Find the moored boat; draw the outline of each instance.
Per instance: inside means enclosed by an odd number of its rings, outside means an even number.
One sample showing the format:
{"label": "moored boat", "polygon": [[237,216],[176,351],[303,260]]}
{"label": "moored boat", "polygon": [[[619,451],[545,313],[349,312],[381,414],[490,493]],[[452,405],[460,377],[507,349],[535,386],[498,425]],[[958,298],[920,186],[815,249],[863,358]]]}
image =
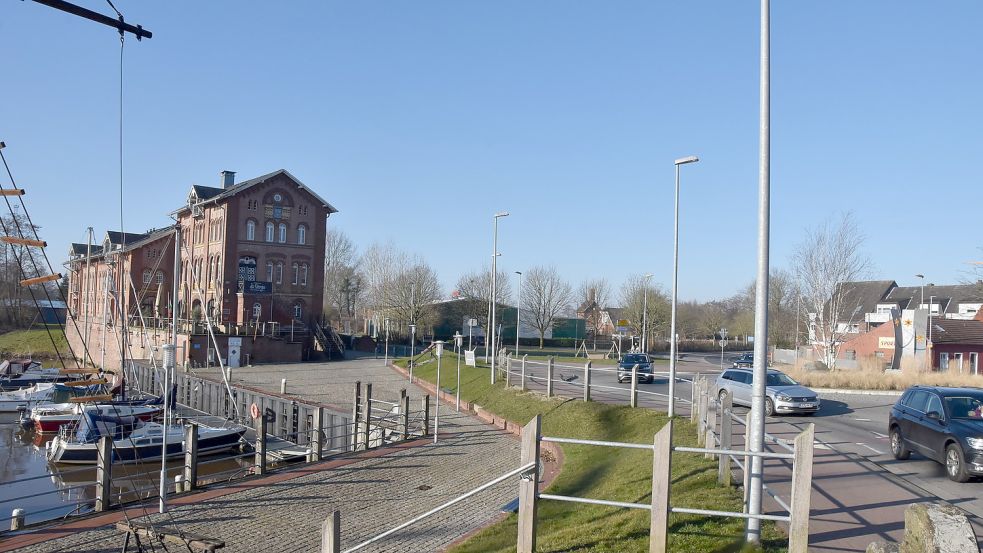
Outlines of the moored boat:
{"label": "moored boat", "polygon": [[[58,435],[48,444],[47,457],[51,462],[74,464],[95,464],[98,459],[98,442],[102,436],[111,436],[113,440],[112,453],[114,463],[129,463],[161,460],[165,431],[167,440],[167,458],[181,457],[185,452],[184,427],[177,425],[168,425],[141,421],[135,417],[116,417],[84,412],[74,432],[63,426]],[[199,425],[198,438],[198,455],[220,453],[238,447],[247,428],[239,426],[223,428]]]}
{"label": "moored boat", "polygon": [[0,413],[4,412],[8,413],[22,411],[37,405],[48,403],[60,403],[67,402],[69,398],[74,397],[84,396],[98,391],[98,386],[65,386],[60,384],[44,383],[38,383],[28,388],[14,391],[0,392]]}
{"label": "moored boat", "polygon": [[98,403],[94,404],[62,403],[60,404],[46,404],[32,408],[30,414],[30,421],[38,432],[45,433],[57,432],[64,425],[78,423],[83,412],[92,412],[102,415],[125,417],[135,417],[146,422],[162,412],[162,405],[133,405],[122,403]]}
{"label": "moored boat", "polygon": [[43,368],[41,363],[28,359],[11,359],[0,362],[0,391],[7,391],[28,388],[38,383],[54,383],[69,380],[70,376],[63,374],[58,368]]}

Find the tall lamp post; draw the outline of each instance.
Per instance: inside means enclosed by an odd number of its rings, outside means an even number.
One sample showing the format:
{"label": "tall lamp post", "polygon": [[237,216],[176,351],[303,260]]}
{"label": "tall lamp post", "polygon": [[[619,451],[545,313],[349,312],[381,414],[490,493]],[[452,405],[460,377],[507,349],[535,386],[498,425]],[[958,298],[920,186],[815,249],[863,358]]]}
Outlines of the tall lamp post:
{"label": "tall lamp post", "polygon": [[[497,345],[496,328],[497,280],[497,258],[499,254],[497,248],[497,231],[499,218],[509,216],[509,212],[499,212],[494,215],[493,247],[491,277],[492,288],[491,299],[491,326],[490,330],[491,334],[491,384],[495,385],[496,377],[496,361],[495,357],[496,353],[495,349]],[[488,347],[486,343],[486,352]]]}
{"label": "tall lamp post", "polygon": [[[767,367],[769,268],[770,234],[770,0],[760,0],[759,107],[759,179],[758,218],[758,244],[754,331],[755,335],[751,403],[751,425],[748,429],[749,449],[754,452],[763,452],[765,419],[764,415]],[[761,514],[763,487],[763,457],[752,455],[748,494],[747,511],[749,515],[746,532],[746,542],[760,543],[761,521],[755,516]]]}
{"label": "tall lamp post", "polygon": [[460,398],[461,380],[460,376],[461,364],[461,351],[463,343],[463,336],[458,330],[453,337],[454,339],[454,343],[457,353],[457,367],[456,390],[456,411],[460,412]]}
{"label": "tall lamp post", "polygon": [[644,276],[643,307],[642,337],[641,341],[642,353],[647,353],[647,338],[648,334],[647,327],[647,294],[649,286],[649,281],[654,274],[649,273]]}
{"label": "tall lamp post", "polygon": [[[441,361],[444,342],[442,341],[435,341],[433,343],[435,347],[435,354],[437,358],[436,381],[436,397],[435,408],[434,431],[434,444],[438,443],[437,442],[439,430],[439,424],[440,388],[440,377]],[[367,418],[371,415],[369,414]]]}
{"label": "tall lamp post", "polygon": [[934,304],[934,295],[931,295],[928,307],[927,323],[928,329],[928,337],[926,347],[928,353],[929,367],[930,372],[934,370],[934,356],[932,340],[932,332],[933,328],[932,317],[932,312]]}
{"label": "tall lamp post", "polygon": [[[411,352],[410,364],[409,362],[410,368],[409,380],[411,384],[413,381],[414,359],[415,351]],[[416,327],[415,323],[410,325],[411,337],[411,343],[415,345],[415,337]],[[411,349],[415,350],[415,347]]]}
{"label": "tall lamp post", "polygon": [[668,417],[674,417],[676,367],[677,349],[676,315],[678,268],[678,228],[680,165],[698,162],[699,158],[694,155],[674,160],[675,170],[674,235],[674,248],[671,309],[669,389]]}
{"label": "tall lamp post", "polygon": [[390,328],[390,318],[384,318],[385,332],[385,347],[384,362],[387,367],[388,365],[388,347]]}
{"label": "tall lamp post", "polygon": [[924,304],[924,280],[925,276],[922,274],[913,275],[921,280],[920,289],[920,294],[921,298],[920,300],[920,304]]}
{"label": "tall lamp post", "polygon": [[515,355],[518,359],[520,330],[520,316],[521,294],[521,280],[522,272],[518,271],[514,271],[518,276],[517,294],[516,303],[516,314],[517,318],[516,323],[516,332]]}

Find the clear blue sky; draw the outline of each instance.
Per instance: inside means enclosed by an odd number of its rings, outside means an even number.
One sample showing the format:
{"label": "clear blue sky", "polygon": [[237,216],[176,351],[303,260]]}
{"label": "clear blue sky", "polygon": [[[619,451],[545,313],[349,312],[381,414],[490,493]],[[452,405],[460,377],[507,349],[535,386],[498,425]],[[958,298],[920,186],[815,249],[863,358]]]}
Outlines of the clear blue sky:
{"label": "clear blue sky", "polygon": [[[181,204],[191,183],[217,186],[222,169],[236,170],[241,180],[285,167],[341,210],[328,223],[348,233],[363,249],[376,240],[427,256],[450,292],[459,275],[489,261],[493,212],[512,212],[500,225],[501,267],[509,272],[552,263],[575,285],[585,278],[605,276],[617,287],[627,274],[650,272],[666,287],[671,280],[673,158],[696,153],[703,161],[684,167],[681,218],[680,298],[709,299],[732,294],[754,277],[758,141],[758,3],[725,1],[639,2],[494,1],[346,2],[115,2],[128,20],[154,31],[152,40],[126,39],[124,228],[130,232],[167,224],[166,213]],[[772,2],[773,80],[772,266],[781,268],[806,229],[846,209],[856,213],[876,268],[873,276],[915,285],[915,272],[938,284],[965,279],[969,261],[981,259],[983,84],[983,4],[977,0],[840,2]],[[0,4],[0,139],[7,141],[6,155],[57,261],[90,224],[100,233],[119,226],[117,135],[118,37],[114,30],[29,2]],[[111,14],[105,2],[84,0],[84,6]]]}

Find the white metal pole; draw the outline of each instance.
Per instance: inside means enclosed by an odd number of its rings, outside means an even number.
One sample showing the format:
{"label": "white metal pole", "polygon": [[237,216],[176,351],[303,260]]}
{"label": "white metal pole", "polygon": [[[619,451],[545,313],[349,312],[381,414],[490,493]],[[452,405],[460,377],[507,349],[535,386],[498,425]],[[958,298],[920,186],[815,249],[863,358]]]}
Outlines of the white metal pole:
{"label": "white metal pole", "polygon": [[459,334],[455,338],[455,347],[457,351],[457,365],[456,388],[456,411],[459,412],[460,408],[461,379],[460,373],[461,369],[461,338]]}
{"label": "white metal pole", "polygon": [[[84,271],[86,276],[83,280],[84,288],[80,290],[82,299],[84,321],[83,326],[84,330],[83,337],[83,341],[86,353],[88,353],[90,329],[90,314],[89,293],[92,288],[92,283],[90,276],[91,251],[93,239],[93,231],[92,227],[88,227],[88,234],[85,266]],[[92,362],[91,355],[88,362]]]}
{"label": "white metal pole", "polygon": [[497,227],[498,217],[497,214],[494,218],[493,246],[491,291],[491,346],[492,350],[490,355],[491,363],[491,384],[495,384],[496,379],[495,360],[496,348],[497,344],[495,338],[496,334],[495,329],[496,322],[497,284]]}
{"label": "white metal pole", "polygon": [[647,302],[648,280],[647,276],[644,282],[643,303],[643,313],[642,336],[641,342],[642,348],[642,353],[647,353]]}
{"label": "white metal pole", "polygon": [[516,326],[516,336],[515,355],[517,359],[519,350],[520,324],[520,316],[521,294],[521,279],[522,273],[519,271],[515,271],[518,276],[518,285],[516,303],[516,312],[517,317]]}
{"label": "white metal pole", "polygon": [[436,394],[435,410],[433,443],[437,445],[439,429],[439,409],[441,401],[440,395],[441,391],[440,380],[440,375],[442,352],[442,343],[435,343],[437,361],[435,394]]}
{"label": "white metal pole", "polygon": [[[756,288],[754,362],[751,404],[750,451],[762,452],[765,422],[764,411],[767,365],[770,219],[770,0],[760,0],[760,85],[759,163],[758,244],[758,260]],[[755,516],[761,513],[763,485],[763,457],[751,456],[750,487],[748,494],[748,513]],[[760,543],[760,519],[748,518],[746,540],[750,543]]]}
{"label": "white metal pole", "polygon": [[678,223],[679,201],[679,175],[680,167],[678,162],[675,166],[675,189],[674,212],[674,244],[672,290],[671,307],[670,352],[668,414],[669,418],[674,417],[676,365],[677,352],[676,335],[676,312],[678,269]]}

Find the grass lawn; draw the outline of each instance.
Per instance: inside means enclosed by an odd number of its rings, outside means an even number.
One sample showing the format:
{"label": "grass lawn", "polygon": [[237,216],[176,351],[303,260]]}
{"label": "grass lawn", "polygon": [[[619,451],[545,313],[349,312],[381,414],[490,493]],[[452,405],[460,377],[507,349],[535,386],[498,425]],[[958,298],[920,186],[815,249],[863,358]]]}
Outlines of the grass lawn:
{"label": "grass lawn", "polygon": [[[664,414],[651,410],[555,398],[548,400],[542,395],[490,385],[487,366],[474,368],[462,366],[462,398],[522,425],[539,413],[542,417],[543,435],[651,444],[655,433],[668,421]],[[636,552],[648,551],[649,512],[591,505],[540,500],[536,549],[541,552]],[[549,488],[549,493],[639,503],[651,502],[652,453],[640,450],[561,444],[565,458],[560,474]],[[686,507],[741,511],[741,494],[737,489],[718,487],[716,483],[716,462],[693,454],[674,454],[673,459],[672,504]],[[703,553],[755,550],[743,548],[744,519],[709,518],[689,515],[670,515],[669,551]],[[507,552],[516,550],[517,517],[510,514],[507,519],[482,531],[452,551],[457,553],[472,552]],[[785,551],[787,544],[784,534],[772,523],[763,523],[764,551]],[[440,386],[446,390],[454,390],[456,377],[456,357],[448,353],[442,361]],[[695,425],[679,419],[674,428],[674,444],[696,445]],[[436,379],[436,363],[431,361],[415,367],[414,375],[433,383]]]}
{"label": "grass lawn", "polygon": [[[36,359],[56,359],[54,347],[47,331],[42,329],[22,330],[8,332],[0,335],[0,356],[7,358],[17,356],[30,356]],[[51,334],[54,338],[58,349],[65,356],[68,351],[68,344],[63,330],[58,327],[51,327]]]}

